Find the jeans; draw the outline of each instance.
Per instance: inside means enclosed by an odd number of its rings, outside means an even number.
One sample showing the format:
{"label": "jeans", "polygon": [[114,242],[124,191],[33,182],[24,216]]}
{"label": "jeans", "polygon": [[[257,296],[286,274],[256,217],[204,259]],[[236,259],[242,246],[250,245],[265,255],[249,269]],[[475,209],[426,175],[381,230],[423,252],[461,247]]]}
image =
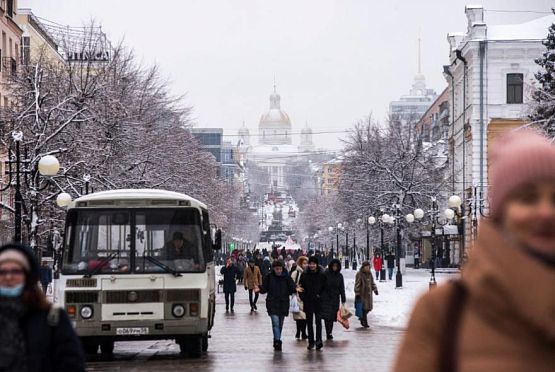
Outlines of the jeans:
{"label": "jeans", "polygon": [[235,309],[234,308],[235,293],[233,292],[225,292],[225,298],[226,306],[226,310],[228,310],[231,305],[231,310]]}
{"label": "jeans", "polygon": [[376,270],[378,271],[375,271],[376,276],[376,280],[379,280],[380,272],[380,270]]}
{"label": "jeans", "polygon": [[[259,293],[254,293],[254,290],[249,289],[248,291],[249,293],[249,299],[250,307],[253,308],[255,307],[259,296]],[[253,292],[254,294],[254,301],[253,298]]]}
{"label": "jeans", "polygon": [[272,324],[272,328],[274,341],[280,341],[281,339],[281,335],[283,327],[284,321],[285,316],[274,315],[270,315],[271,320]]}
{"label": "jeans", "polygon": [[[306,316],[308,335],[309,343],[313,344],[316,342],[322,342],[322,320],[319,314],[310,309],[309,311],[305,310]],[[314,334],[314,321],[316,324],[316,337]]]}
{"label": "jeans", "polygon": [[392,280],[393,272],[394,272],[394,268],[389,268],[387,269],[388,271],[389,280]]}

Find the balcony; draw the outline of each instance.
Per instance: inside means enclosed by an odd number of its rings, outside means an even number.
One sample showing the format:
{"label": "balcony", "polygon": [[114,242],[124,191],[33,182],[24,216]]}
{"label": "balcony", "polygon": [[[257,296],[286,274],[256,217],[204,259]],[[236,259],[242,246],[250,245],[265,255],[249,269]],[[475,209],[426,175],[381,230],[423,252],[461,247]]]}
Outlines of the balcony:
{"label": "balcony", "polygon": [[2,60],[2,70],[4,74],[4,76],[15,76],[17,72],[17,62],[14,58],[10,57],[3,57]]}

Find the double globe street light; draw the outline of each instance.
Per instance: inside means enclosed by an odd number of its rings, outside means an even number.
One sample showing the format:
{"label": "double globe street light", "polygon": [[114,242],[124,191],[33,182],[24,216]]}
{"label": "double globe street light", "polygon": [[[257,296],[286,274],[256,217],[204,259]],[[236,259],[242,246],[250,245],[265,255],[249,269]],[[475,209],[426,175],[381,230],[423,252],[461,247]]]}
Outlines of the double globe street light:
{"label": "double globe street light", "polygon": [[[60,164],[58,160],[54,155],[50,154],[41,157],[35,167],[30,167],[32,162],[28,157],[26,148],[24,154],[22,158],[21,149],[21,143],[23,140],[23,133],[20,131],[13,131],[12,138],[15,146],[8,149],[8,159],[5,163],[7,169],[5,174],[9,177],[5,187],[0,188],[0,192],[6,191],[12,186],[15,192],[14,199],[14,241],[18,243],[22,243],[22,211],[24,206],[24,202],[21,190],[22,178],[28,188],[32,190],[33,200],[31,200],[31,217],[30,223],[34,222],[36,210],[35,200],[36,192],[44,190],[50,185],[50,178],[56,176],[60,169]],[[41,187],[38,176],[45,177],[46,183]]]}

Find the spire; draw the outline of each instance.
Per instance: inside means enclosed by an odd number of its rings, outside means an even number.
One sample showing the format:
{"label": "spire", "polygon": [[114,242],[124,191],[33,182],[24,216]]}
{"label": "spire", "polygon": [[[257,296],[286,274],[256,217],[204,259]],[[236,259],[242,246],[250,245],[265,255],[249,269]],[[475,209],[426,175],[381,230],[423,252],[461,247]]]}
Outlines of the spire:
{"label": "spire", "polygon": [[274,95],[276,92],[276,80],[275,75],[274,73],[273,87]]}
{"label": "spire", "polygon": [[418,74],[421,74],[421,40],[420,31],[419,29],[418,38]]}

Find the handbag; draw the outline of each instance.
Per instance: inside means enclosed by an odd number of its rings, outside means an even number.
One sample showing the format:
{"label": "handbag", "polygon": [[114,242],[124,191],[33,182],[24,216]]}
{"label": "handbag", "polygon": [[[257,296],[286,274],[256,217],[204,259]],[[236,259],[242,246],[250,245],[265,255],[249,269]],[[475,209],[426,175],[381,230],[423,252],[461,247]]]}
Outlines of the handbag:
{"label": "handbag", "polygon": [[291,296],[289,306],[289,312],[294,313],[298,313],[301,311],[300,308],[299,304],[297,300],[297,295],[295,294]]}
{"label": "handbag", "polygon": [[337,313],[337,320],[345,329],[349,329],[350,325],[349,324],[349,320],[348,318],[344,318],[342,314],[342,310],[340,308]]}
{"label": "handbag", "polygon": [[341,318],[344,319],[348,319],[352,316],[352,312],[349,310],[345,304],[342,304],[339,310]]}
{"label": "handbag", "polygon": [[361,319],[363,315],[363,305],[361,300],[359,299],[360,300],[355,300],[355,314],[358,319]]}

